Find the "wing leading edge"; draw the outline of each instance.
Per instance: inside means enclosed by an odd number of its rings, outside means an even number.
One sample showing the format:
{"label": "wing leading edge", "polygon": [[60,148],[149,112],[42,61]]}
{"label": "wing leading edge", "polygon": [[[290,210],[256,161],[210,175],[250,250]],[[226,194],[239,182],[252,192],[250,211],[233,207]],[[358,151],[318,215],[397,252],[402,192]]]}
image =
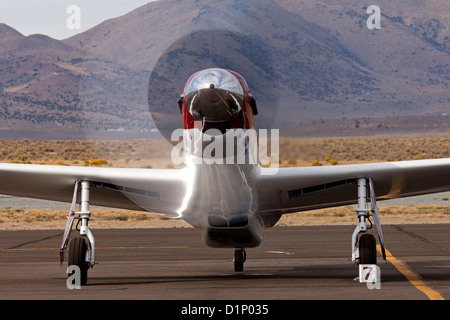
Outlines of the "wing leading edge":
{"label": "wing leading edge", "polygon": [[361,178],[372,178],[376,194],[378,200],[397,198],[448,191],[450,190],[450,158],[443,159],[421,160],[380,163],[317,167],[276,168],[261,168],[261,175],[257,185],[260,202],[258,210],[262,213],[288,213],[356,203],[357,199],[356,179]]}
{"label": "wing leading edge", "polygon": [[17,164],[0,164],[0,194],[67,202],[71,203],[75,181],[91,181],[91,189],[90,204],[95,205],[136,210],[143,210],[171,214],[175,214],[180,206],[180,195],[185,193],[184,169],[150,169],[77,167]]}

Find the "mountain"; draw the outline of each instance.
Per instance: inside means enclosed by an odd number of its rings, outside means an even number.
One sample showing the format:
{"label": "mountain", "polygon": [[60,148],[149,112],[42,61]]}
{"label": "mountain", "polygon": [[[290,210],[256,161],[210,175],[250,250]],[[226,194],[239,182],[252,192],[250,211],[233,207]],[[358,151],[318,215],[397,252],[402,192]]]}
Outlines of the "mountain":
{"label": "mountain", "polygon": [[[187,78],[199,69],[216,66],[236,70],[244,76],[257,97],[260,110],[259,123],[264,127],[272,125],[280,105],[286,106],[279,116],[281,123],[298,115],[304,120],[304,110],[309,113],[308,117],[313,117],[324,110],[318,110],[315,101],[320,101],[327,106],[342,103],[341,97],[350,94],[350,84],[357,89],[369,88],[376,79],[358,59],[318,25],[310,23],[305,19],[282,8],[272,1],[239,1],[235,0],[217,1],[182,1],[167,0],[155,2],[140,8],[123,17],[106,21],[96,28],[64,41],[88,53],[86,58],[94,60],[105,59],[134,69],[150,71],[149,92],[142,95],[148,95],[153,117],[161,125],[169,125],[172,130],[179,122],[174,103],[181,92]],[[299,101],[306,102],[305,109],[297,111]],[[111,88],[108,92],[117,91]]]}
{"label": "mountain", "polygon": [[0,32],[1,36],[0,41],[0,51],[1,53],[10,51],[16,47],[18,43],[24,36],[19,32],[14,29],[3,23],[0,23]]}
{"label": "mountain", "polygon": [[[233,69],[243,75],[257,100],[260,111],[256,121],[260,127],[289,128],[289,134],[320,134],[320,130],[304,131],[317,123],[340,123],[352,119],[375,118],[383,128],[383,120],[391,124],[390,118],[401,118],[408,122],[413,116],[418,130],[425,130],[419,119],[426,119],[427,127],[434,117],[441,117],[439,123],[450,124],[450,89],[449,59],[450,44],[445,0],[431,0],[425,3],[403,0],[378,2],[382,13],[381,30],[368,30],[366,7],[351,1],[273,0],[248,1],[230,0],[160,0],[143,6],[123,16],[108,20],[85,32],[60,42],[42,35],[25,37],[6,25],[0,25],[0,70],[4,76],[0,81],[0,121],[7,130],[20,126],[46,131],[57,123],[58,134],[77,134],[92,137],[118,131],[140,133],[152,128],[154,120],[158,128],[170,131],[180,126],[180,119],[176,102],[188,77],[195,71],[214,66]],[[357,125],[351,134],[359,134]]]}
{"label": "mountain", "polygon": [[82,52],[75,48],[44,35],[38,35],[24,36],[12,28],[4,24],[0,24],[0,68],[1,72],[0,85],[0,138],[15,138],[18,133],[20,137],[47,137],[49,132],[67,123],[81,120],[77,115],[77,96],[79,84],[79,75],[82,70],[77,68],[73,61],[82,61]]}
{"label": "mountain", "polygon": [[[369,31],[366,27],[366,20],[370,15],[366,13],[366,6],[352,0],[315,2],[306,0],[276,0],[277,4],[289,11],[305,17],[312,23],[318,24],[334,37],[365,66],[371,71],[378,83],[369,90],[354,91],[353,111],[358,117],[385,118],[376,120],[372,134],[394,131],[414,133],[448,131],[450,120],[446,115],[450,114],[450,92],[449,88],[450,72],[450,21],[447,1],[433,0],[425,2],[404,0],[394,1],[381,0],[375,3],[381,8],[381,29]],[[348,124],[348,119],[355,118],[350,110],[340,118],[332,119],[338,132],[344,132],[341,127]],[[320,121],[308,122],[306,127],[315,127],[309,132],[330,131],[326,128],[321,128]],[[303,135],[307,134],[308,129],[302,129],[300,124],[292,132]],[[361,134],[362,125],[353,130],[351,134]],[[347,99],[347,107],[351,101]]]}

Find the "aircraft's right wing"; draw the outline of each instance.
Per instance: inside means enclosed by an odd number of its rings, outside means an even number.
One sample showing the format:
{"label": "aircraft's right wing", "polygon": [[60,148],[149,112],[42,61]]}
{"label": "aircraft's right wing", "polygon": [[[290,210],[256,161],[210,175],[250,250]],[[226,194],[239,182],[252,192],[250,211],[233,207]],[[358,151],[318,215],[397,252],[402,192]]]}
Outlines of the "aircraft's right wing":
{"label": "aircraft's right wing", "polygon": [[84,180],[91,182],[90,193],[90,204],[95,205],[136,210],[144,210],[175,215],[182,204],[183,197],[186,189],[185,169],[148,169],[89,167],[59,166],[23,164],[12,164],[0,163],[0,194],[67,202],[71,204],[75,182]]}
{"label": "aircraft's right wing", "polygon": [[258,192],[259,204],[258,209],[261,214],[278,214],[352,204],[357,203],[357,178],[372,178],[377,199],[389,199],[433,193],[450,191],[450,158],[442,159],[423,160],[362,164],[312,167],[278,168],[261,168],[261,176],[256,185]]}

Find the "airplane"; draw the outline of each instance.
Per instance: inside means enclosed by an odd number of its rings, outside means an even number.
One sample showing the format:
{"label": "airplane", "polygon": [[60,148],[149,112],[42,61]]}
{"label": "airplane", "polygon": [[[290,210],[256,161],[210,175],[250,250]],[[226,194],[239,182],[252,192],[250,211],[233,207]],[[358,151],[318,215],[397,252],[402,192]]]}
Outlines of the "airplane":
{"label": "airplane", "polygon": [[[68,248],[68,265],[80,267],[82,285],[87,283],[88,270],[95,266],[95,238],[88,224],[91,216],[90,205],[94,205],[154,212],[173,218],[182,219],[201,231],[202,240],[207,246],[234,249],[234,270],[242,273],[246,259],[246,248],[258,247],[263,237],[263,230],[274,226],[283,214],[337,206],[356,204],[357,224],[351,236],[351,249],[352,261],[357,264],[377,264],[376,237],[366,232],[374,220],[384,257],[384,243],[377,206],[379,200],[450,191],[450,158],[316,167],[295,167],[261,166],[258,158],[255,119],[258,112],[256,101],[243,77],[235,71],[218,68],[210,68],[196,72],[188,79],[178,102],[182,123],[180,136],[184,166],[179,169],[160,169],[62,166],[0,163],[0,194],[67,202],[71,205],[60,249],[61,264],[64,258],[64,251]],[[78,220],[78,235],[70,239],[74,220]]]}

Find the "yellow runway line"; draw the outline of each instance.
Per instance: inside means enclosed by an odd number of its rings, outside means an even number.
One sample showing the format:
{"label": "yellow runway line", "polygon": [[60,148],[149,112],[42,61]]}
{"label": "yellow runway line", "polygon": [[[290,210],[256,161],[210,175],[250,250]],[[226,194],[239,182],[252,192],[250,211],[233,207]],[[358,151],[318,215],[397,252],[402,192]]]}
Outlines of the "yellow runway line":
{"label": "yellow runway line", "polygon": [[14,251],[44,251],[59,250],[59,247],[58,249],[56,248],[21,248],[5,249],[1,249],[0,247],[0,252],[7,251],[5,252]]}
{"label": "yellow runway line", "polygon": [[[424,281],[420,279],[420,276],[413,271],[406,263],[395,257],[385,248],[386,255],[386,259],[393,264],[395,268],[405,276],[412,285],[422,292],[431,300],[445,300],[445,298],[437,291],[426,285]],[[377,250],[381,253],[381,246],[377,244]]]}
{"label": "yellow runway line", "polygon": [[[99,250],[105,250],[124,249],[181,249],[190,248],[187,246],[136,246],[134,247],[97,247],[94,249]],[[49,251],[60,250],[60,248],[21,248],[5,249],[1,249],[0,247],[0,252],[5,251]]]}
{"label": "yellow runway line", "polygon": [[108,249],[185,249],[190,247],[188,246],[137,246],[133,247],[98,247],[94,248],[97,250]]}

